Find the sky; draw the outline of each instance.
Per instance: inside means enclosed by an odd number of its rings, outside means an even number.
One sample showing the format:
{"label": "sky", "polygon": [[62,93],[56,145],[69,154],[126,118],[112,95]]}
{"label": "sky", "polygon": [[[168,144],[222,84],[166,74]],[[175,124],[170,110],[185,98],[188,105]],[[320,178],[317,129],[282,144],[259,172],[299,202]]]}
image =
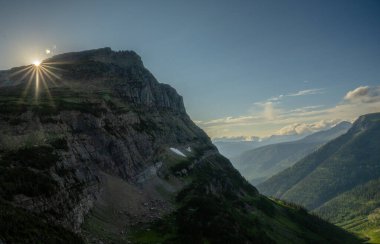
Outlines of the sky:
{"label": "sky", "polygon": [[253,136],[263,137],[275,134],[300,134],[327,128],[342,120],[353,120],[361,114],[380,111],[380,0],[321,0],[317,1],[291,0],[191,0],[140,0],[100,1],[92,0],[38,1],[0,0],[0,70],[31,63],[36,59],[41,59],[60,53],[104,47],[110,47],[114,50],[134,50],[141,56],[144,64],[160,82],[172,85],[184,98],[186,108],[191,118],[213,138],[227,137],[246,138]]}

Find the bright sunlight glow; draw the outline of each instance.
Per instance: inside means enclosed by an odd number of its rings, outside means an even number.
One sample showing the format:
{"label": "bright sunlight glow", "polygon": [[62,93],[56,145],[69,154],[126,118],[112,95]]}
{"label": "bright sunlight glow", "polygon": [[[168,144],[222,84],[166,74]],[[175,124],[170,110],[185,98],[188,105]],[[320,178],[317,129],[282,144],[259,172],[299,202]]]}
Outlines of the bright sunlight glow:
{"label": "bright sunlight glow", "polygon": [[37,60],[36,60],[32,63],[36,66],[39,66],[41,63],[41,61]]}
{"label": "bright sunlight glow", "polygon": [[50,85],[57,86],[55,81],[60,80],[60,76],[59,76],[53,71],[58,71],[63,70],[55,66],[56,63],[52,62],[43,62],[37,59],[35,59],[32,64],[24,67],[11,73],[10,76],[18,79],[21,81],[26,81],[26,86],[24,91],[22,94],[22,100],[27,98],[33,80],[35,84],[35,101],[38,102],[38,99],[41,88],[45,88],[46,93],[53,106],[54,105],[49,89]]}

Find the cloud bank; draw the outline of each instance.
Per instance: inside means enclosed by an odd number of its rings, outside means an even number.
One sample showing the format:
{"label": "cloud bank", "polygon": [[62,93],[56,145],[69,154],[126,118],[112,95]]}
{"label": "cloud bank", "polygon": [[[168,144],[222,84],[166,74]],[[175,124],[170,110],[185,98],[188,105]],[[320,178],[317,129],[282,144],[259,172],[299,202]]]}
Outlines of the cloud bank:
{"label": "cloud bank", "polygon": [[283,98],[290,97],[304,96],[309,95],[322,94],[324,90],[325,89],[319,88],[317,89],[310,89],[298,91],[294,93],[285,94],[278,95],[280,96],[273,97],[268,99],[269,102],[273,102],[282,100]]}
{"label": "cloud bank", "polygon": [[349,102],[354,103],[372,103],[379,102],[380,100],[380,87],[375,87],[361,86],[349,92],[345,95],[344,99]]}
{"label": "cloud bank", "polygon": [[322,130],[330,128],[334,126],[339,122],[342,120],[336,119],[332,120],[322,120],[312,123],[296,123],[284,126],[275,133],[277,135],[299,135],[313,133]]}
{"label": "cloud bank", "polygon": [[245,138],[253,136],[258,136],[263,137],[273,135],[289,135],[309,133],[329,128],[339,122],[344,120],[353,122],[360,115],[377,112],[380,112],[380,86],[360,86],[347,92],[342,98],[340,102],[334,106],[329,107],[325,107],[321,105],[306,106],[292,109],[280,109],[276,107],[279,101],[285,97],[294,96],[302,96],[322,93],[324,89],[310,89],[271,98],[264,102],[259,102],[255,103],[255,109],[246,114],[235,117],[230,116],[207,121],[197,121],[197,124],[207,132],[209,136],[213,138],[220,137],[234,137],[241,136]]}

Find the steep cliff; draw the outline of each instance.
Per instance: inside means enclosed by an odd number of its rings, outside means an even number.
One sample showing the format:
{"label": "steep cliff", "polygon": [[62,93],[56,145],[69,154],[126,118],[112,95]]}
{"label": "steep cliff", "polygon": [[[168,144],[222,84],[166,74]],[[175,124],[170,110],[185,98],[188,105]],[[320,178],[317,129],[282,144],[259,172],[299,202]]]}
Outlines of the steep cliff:
{"label": "steep cliff", "polygon": [[[295,206],[270,200],[260,195],[232,166],[229,161],[220,155],[205,133],[194,124],[186,113],[182,98],[169,86],[158,82],[144,66],[139,56],[131,51],[115,52],[108,48],[63,54],[47,59],[39,67],[27,66],[0,72],[0,172],[1,226],[0,239],[6,242],[44,241],[49,242],[135,242],[142,243],[173,242],[210,243],[231,242],[237,243],[304,242],[335,242],[342,240],[357,242],[350,235]],[[12,219],[11,224],[6,224],[5,219]]]}

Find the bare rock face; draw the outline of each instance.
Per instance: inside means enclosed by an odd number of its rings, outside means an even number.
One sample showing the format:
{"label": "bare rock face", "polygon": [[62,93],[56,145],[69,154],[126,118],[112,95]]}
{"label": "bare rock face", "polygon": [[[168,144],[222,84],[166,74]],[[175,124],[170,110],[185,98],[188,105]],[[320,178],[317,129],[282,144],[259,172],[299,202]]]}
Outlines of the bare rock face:
{"label": "bare rock face", "polygon": [[120,67],[141,66],[142,68],[143,63],[139,55],[132,51],[120,51],[116,52],[112,50],[108,47],[104,48],[78,52],[73,52],[57,55],[44,61],[46,63],[55,63],[59,62],[64,63],[79,63],[85,61],[93,61],[110,64],[114,64]]}
{"label": "bare rock face", "polygon": [[93,50],[76,53],[69,53],[58,55],[50,59],[46,60],[46,63],[53,63],[62,64],[66,72],[63,73],[63,78],[68,80],[72,79],[85,81],[89,81],[89,86],[93,85],[94,80],[101,78],[107,86],[111,87],[116,95],[124,99],[129,103],[140,104],[152,107],[168,109],[182,113],[186,113],[185,110],[182,97],[171,87],[165,84],[160,84],[148,70],[144,67],[140,57],[134,51],[123,51],[115,52],[108,48]]}

